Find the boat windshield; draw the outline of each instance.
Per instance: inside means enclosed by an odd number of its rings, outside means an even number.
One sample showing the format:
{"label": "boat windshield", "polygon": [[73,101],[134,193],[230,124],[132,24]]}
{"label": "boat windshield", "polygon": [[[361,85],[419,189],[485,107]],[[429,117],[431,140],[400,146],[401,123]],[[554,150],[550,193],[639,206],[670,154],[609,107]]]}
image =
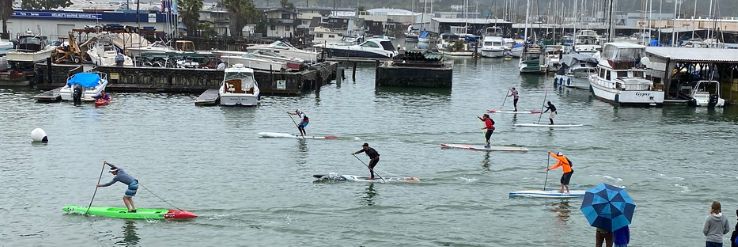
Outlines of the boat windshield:
{"label": "boat windshield", "polygon": [[395,49],[391,42],[389,41],[381,41],[380,43],[382,46],[384,50],[391,51],[395,51]]}
{"label": "boat windshield", "polygon": [[21,44],[27,44],[40,45],[42,40],[37,37],[30,36],[32,37],[21,37],[18,39],[18,43]]}
{"label": "boat windshield", "polygon": [[229,72],[225,74],[225,76],[224,80],[229,81],[227,80],[239,79],[243,82],[241,83],[248,84],[253,83],[253,74],[249,72]]}
{"label": "boat windshield", "polygon": [[643,57],[644,48],[620,48],[613,46],[606,46],[602,52],[602,57],[607,60],[626,61],[640,61],[641,57]]}

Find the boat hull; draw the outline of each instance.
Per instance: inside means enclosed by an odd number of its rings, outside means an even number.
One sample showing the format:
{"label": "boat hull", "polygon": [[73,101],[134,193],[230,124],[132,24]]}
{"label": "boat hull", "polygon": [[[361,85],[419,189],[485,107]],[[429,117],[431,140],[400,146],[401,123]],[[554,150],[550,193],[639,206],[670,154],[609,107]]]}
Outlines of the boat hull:
{"label": "boat hull", "polygon": [[220,97],[220,105],[227,106],[257,106],[259,101],[258,99],[258,95],[245,95],[225,94],[221,94]]}
{"label": "boat hull", "polygon": [[621,90],[605,87],[596,83],[590,83],[590,89],[595,97],[601,100],[612,104],[621,105],[630,105],[653,106],[659,106],[663,104],[664,98],[664,91],[635,90]]}
{"label": "boat hull", "polygon": [[374,58],[391,58],[395,55],[391,53],[378,53],[377,51],[361,50],[344,49],[332,47],[323,48],[329,55],[333,57],[351,57]]}
{"label": "boat hull", "polygon": [[504,49],[482,49],[481,54],[482,57],[495,58],[499,58],[504,56]]}

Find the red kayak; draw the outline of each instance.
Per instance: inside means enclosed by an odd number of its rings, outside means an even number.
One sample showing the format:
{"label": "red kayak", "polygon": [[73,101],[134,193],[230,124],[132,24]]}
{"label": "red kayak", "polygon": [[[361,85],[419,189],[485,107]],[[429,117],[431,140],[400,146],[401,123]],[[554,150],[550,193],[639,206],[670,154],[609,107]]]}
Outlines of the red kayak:
{"label": "red kayak", "polygon": [[95,100],[95,106],[98,107],[104,106],[109,104],[110,103],[110,99],[104,99],[100,98],[100,99]]}

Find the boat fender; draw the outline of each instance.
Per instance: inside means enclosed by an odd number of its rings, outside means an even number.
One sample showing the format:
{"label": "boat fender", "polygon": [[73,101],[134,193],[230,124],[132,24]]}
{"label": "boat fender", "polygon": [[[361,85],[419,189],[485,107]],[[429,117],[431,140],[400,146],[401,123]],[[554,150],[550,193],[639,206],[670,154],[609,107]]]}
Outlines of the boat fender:
{"label": "boat fender", "polygon": [[47,135],[45,131],[43,129],[39,128],[34,128],[31,133],[31,137],[33,142],[38,142],[47,143],[48,141]]}
{"label": "boat fender", "polygon": [[571,86],[571,78],[567,78],[567,85],[570,86]]}

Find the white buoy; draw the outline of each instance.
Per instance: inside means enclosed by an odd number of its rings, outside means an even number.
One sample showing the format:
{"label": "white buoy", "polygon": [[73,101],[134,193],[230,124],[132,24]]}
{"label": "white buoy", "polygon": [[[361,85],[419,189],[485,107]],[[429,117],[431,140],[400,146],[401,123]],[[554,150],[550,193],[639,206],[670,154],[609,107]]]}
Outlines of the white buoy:
{"label": "white buoy", "polygon": [[48,141],[47,135],[45,131],[44,130],[40,128],[35,128],[37,129],[32,130],[31,135],[33,142],[40,142],[47,143]]}

